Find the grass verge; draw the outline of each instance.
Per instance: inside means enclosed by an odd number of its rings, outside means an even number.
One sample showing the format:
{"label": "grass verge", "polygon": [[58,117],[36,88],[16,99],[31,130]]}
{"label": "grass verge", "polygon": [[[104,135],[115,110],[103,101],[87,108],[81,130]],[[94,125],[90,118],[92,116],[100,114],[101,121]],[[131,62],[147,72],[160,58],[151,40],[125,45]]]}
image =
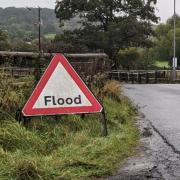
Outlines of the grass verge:
{"label": "grass verge", "polygon": [[127,100],[121,97],[116,100],[115,96],[110,97],[105,97],[103,101],[108,119],[108,137],[101,137],[101,131],[100,114],[88,115],[87,114],[83,120],[79,115],[65,116],[59,116],[56,120],[52,117],[33,118],[27,129],[24,127],[8,117],[8,116],[1,114],[0,118],[0,179],[16,179],[20,180],[29,179],[74,179],[92,179],[98,177],[111,175],[116,170],[117,170],[124,160],[135,153],[134,149],[137,145],[139,137],[138,131],[135,123],[136,111]]}

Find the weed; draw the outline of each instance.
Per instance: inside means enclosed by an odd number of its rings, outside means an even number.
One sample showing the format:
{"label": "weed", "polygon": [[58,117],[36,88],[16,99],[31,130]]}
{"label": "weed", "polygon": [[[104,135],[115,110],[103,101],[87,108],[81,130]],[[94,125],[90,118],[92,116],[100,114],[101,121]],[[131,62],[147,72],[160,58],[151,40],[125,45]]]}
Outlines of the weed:
{"label": "weed", "polygon": [[108,81],[106,82],[104,87],[103,88],[103,92],[104,96],[107,96],[116,100],[120,100],[120,95],[122,91],[120,85],[120,83],[119,82],[114,80],[115,81]]}

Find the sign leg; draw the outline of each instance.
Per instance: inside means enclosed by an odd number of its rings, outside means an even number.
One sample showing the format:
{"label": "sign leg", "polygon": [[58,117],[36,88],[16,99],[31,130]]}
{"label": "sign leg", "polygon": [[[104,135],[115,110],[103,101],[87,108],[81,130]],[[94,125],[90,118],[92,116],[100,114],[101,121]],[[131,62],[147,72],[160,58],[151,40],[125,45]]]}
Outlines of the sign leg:
{"label": "sign leg", "polygon": [[103,136],[107,136],[108,135],[107,126],[107,122],[106,115],[104,110],[103,108],[102,115],[102,120],[101,118],[102,126],[102,134]]}
{"label": "sign leg", "polygon": [[15,117],[16,121],[20,123],[21,121],[22,123],[22,116],[21,109],[18,109],[16,112]]}
{"label": "sign leg", "polygon": [[85,114],[82,114],[80,115],[82,120],[84,120],[85,116]]}

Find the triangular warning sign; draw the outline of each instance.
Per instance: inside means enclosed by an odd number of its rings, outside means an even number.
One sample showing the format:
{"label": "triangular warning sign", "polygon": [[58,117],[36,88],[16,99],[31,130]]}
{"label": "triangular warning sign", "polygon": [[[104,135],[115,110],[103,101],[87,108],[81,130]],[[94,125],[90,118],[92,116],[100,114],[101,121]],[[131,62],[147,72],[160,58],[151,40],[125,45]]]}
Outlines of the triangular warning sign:
{"label": "triangular warning sign", "polygon": [[22,112],[24,116],[52,115],[65,114],[93,113],[97,112],[101,112],[103,108],[101,105],[88,88],[73,68],[65,57],[61,54],[56,54],[49,65],[26,104],[23,109]]}

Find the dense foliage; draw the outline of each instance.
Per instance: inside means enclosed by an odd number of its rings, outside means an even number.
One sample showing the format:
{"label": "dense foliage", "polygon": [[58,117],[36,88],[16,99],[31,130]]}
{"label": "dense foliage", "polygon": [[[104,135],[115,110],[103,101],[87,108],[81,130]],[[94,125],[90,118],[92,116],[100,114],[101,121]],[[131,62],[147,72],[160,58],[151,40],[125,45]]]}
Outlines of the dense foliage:
{"label": "dense foliage", "polygon": [[145,0],[147,1],[139,0],[134,1],[128,0],[124,1],[120,0],[75,0],[72,1],[68,0],[63,0],[61,1],[57,1],[55,12],[61,23],[63,26],[63,22],[77,16],[80,17],[82,26],[79,30],[73,31],[73,37],[76,38],[76,44],[72,42],[73,45],[79,44],[83,44],[91,50],[96,50],[100,49],[105,51],[111,58],[116,55],[120,48],[125,48],[129,46],[140,46],[142,47],[151,45],[151,42],[149,38],[153,33],[151,22],[157,22],[158,19],[155,15],[155,8],[156,0]]}
{"label": "dense foliage", "polygon": [[[21,8],[9,7],[4,9],[0,7],[0,50],[21,51],[37,51],[38,49],[38,8]],[[80,18],[76,17],[64,23],[64,26],[60,28],[53,9],[43,8],[41,10],[41,30],[42,44],[42,48],[44,52],[68,52],[69,49],[72,49],[68,44],[61,41],[53,40],[56,34],[62,34],[64,30],[71,30],[75,29],[79,27],[78,22]]]}
{"label": "dense foliage", "polygon": [[[167,21],[165,24],[161,24],[157,26],[156,31],[155,47],[153,49],[154,56],[156,60],[167,61],[169,61],[171,65],[173,54],[173,34],[174,32],[173,17],[168,20]],[[177,43],[176,50],[176,55],[180,60],[180,48],[179,50],[180,44],[180,18],[178,15],[176,18],[176,45]]]}
{"label": "dense foliage", "polygon": [[[38,32],[37,26],[38,22],[38,9],[36,8],[30,8],[29,10],[26,8],[21,8],[9,7],[4,9],[0,7],[0,25],[3,29],[7,31],[11,39],[12,38],[20,38],[21,40],[30,41],[33,39],[37,38]],[[54,34],[59,32],[60,30],[58,27],[58,23],[53,10],[51,9],[44,8],[42,9],[41,10],[41,16],[43,25],[42,28],[43,34],[49,34],[53,33]]]}
{"label": "dense foliage", "polygon": [[119,50],[119,51],[116,58],[117,62],[117,67],[123,69],[129,70],[136,69],[151,69],[153,66],[153,69],[155,64],[153,48],[142,48],[130,47],[128,48],[127,48]]}
{"label": "dense foliage", "polygon": [[0,29],[0,50],[7,50],[10,46],[9,37],[7,32],[2,29]]}

